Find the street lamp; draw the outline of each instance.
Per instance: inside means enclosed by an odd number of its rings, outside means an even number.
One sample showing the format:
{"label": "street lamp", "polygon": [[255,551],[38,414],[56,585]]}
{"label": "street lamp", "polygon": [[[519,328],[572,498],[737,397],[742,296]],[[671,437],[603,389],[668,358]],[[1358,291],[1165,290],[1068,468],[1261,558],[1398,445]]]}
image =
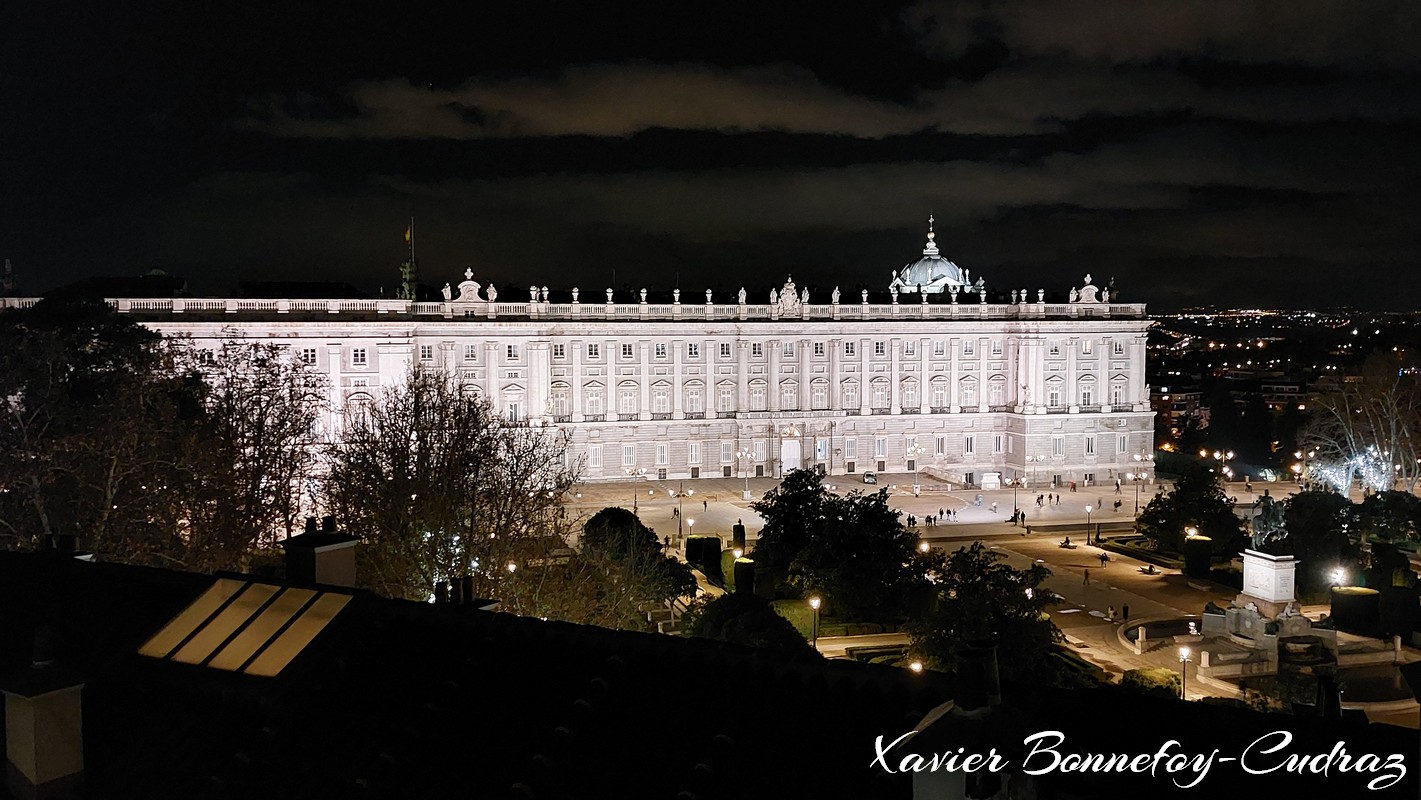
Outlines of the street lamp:
{"label": "street lamp", "polygon": [[[737,469],[740,469],[740,462],[743,460],[747,461],[753,459],[753,452],[748,448],[739,450],[735,453]],[[742,500],[747,501],[751,500],[751,495],[748,486],[748,471],[744,471],[743,476],[745,481],[742,496]]]}
{"label": "street lamp", "polygon": [[819,611],[821,604],[821,599],[817,596],[811,596],[808,601],[813,613],[812,630],[812,645],[817,651],[817,634],[819,615]]}
{"label": "street lamp", "polygon": [[926,451],[927,449],[915,443],[908,446],[906,450],[907,458],[913,462],[913,495],[917,497],[920,493],[920,485],[918,473],[918,457]]}
{"label": "street lamp", "polygon": [[1091,514],[1093,510],[1093,505],[1088,504],[1084,507],[1087,514],[1087,536],[1086,543],[1088,546],[1091,542]]}
{"label": "street lamp", "polygon": [[1147,476],[1142,466],[1153,461],[1153,456],[1138,453],[1133,455],[1133,459],[1137,464],[1137,468],[1133,475],[1127,473],[1127,477],[1134,481],[1136,490],[1135,495],[1135,513],[1137,517],[1140,511],[1139,498],[1140,484]]}
{"label": "street lamp", "polygon": [[[624,470],[629,478],[644,478],[646,472],[646,468],[630,467]],[[633,511],[635,515],[638,511],[637,498],[638,492],[634,489],[632,494],[633,500]]]}
{"label": "street lamp", "polygon": [[1178,653],[1178,658],[1181,664],[1181,699],[1187,700],[1187,665],[1190,661],[1191,650],[1188,646],[1180,647]]}
{"label": "street lamp", "polygon": [[682,536],[682,521],[684,518],[684,509],[683,502],[686,496],[694,496],[695,489],[685,490],[683,482],[678,482],[679,490],[669,490],[669,494],[677,498],[677,503],[678,537]]}
{"label": "street lamp", "polygon": [[1332,585],[1334,588],[1342,586],[1345,582],[1346,578],[1346,572],[1341,566],[1333,569],[1331,573]]}

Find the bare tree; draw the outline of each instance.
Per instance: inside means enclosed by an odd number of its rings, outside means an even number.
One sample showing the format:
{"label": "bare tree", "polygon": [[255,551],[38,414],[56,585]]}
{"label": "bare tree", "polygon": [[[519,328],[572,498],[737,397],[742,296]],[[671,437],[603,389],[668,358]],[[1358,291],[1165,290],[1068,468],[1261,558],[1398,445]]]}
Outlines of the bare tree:
{"label": "bare tree", "polygon": [[297,528],[302,510],[302,493],[314,478],[320,442],[319,422],[326,416],[328,402],[327,379],[294,356],[287,347],[229,337],[215,352],[197,352],[197,369],[202,376],[202,432],[207,457],[204,471],[213,478],[205,498],[207,523],[222,530],[228,546],[242,550],[272,545],[278,537],[288,536]]}
{"label": "bare tree", "polygon": [[436,582],[471,575],[478,594],[534,606],[543,589],[529,575],[551,582],[556,559],[566,556],[566,525],[561,512],[561,499],[575,481],[575,472],[564,463],[566,436],[559,431],[511,424],[494,414],[486,402],[464,391],[446,372],[414,368],[401,385],[386,389],[378,401],[345,409],[342,431],[330,448],[324,498],[349,529],[365,538],[361,566],[362,581],[380,594],[426,600]]}
{"label": "bare tree", "polygon": [[1313,413],[1301,438],[1304,448],[1317,453],[1310,458],[1310,471],[1344,491],[1355,474],[1360,474],[1365,485],[1376,491],[1392,489],[1413,492],[1421,473],[1421,378],[1417,365],[1405,357],[1379,353],[1367,358],[1358,374],[1346,376],[1337,388],[1318,397],[1312,404]]}

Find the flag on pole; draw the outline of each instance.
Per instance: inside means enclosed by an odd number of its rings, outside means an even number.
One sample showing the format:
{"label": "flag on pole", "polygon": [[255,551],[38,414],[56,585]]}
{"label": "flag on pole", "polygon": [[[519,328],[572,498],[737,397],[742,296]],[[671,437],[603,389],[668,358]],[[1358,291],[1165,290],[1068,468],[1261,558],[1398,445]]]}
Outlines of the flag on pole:
{"label": "flag on pole", "polygon": [[412,224],[408,226],[404,234],[405,243],[409,244],[412,242]]}

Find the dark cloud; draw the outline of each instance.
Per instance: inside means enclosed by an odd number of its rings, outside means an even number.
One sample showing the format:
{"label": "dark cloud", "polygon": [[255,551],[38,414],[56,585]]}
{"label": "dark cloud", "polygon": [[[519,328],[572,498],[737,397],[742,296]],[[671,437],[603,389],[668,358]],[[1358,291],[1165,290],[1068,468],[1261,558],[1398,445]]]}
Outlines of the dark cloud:
{"label": "dark cloud", "polygon": [[26,109],[0,126],[0,254],[13,258],[34,291],[89,274],[136,272],[156,266],[188,276],[199,291],[224,291],[239,279],[303,277],[390,286],[408,216],[420,217],[422,263],[436,285],[471,266],[491,281],[630,285],[762,285],[784,270],[812,286],[880,284],[922,247],[922,218],[934,212],[947,253],[994,285],[1064,290],[1086,272],[1117,277],[1130,296],[1155,302],[1417,304],[1421,291],[1399,277],[1417,272],[1421,124],[1420,5],[1412,3],[1206,3],[1189,0],[882,4],[829,12],[745,4],[608,8],[529,3],[440,11],[352,8],[335,28],[323,13],[295,8],[227,10],[215,18],[188,5],[71,16],[59,27],[26,13],[0,33],[8,106]]}

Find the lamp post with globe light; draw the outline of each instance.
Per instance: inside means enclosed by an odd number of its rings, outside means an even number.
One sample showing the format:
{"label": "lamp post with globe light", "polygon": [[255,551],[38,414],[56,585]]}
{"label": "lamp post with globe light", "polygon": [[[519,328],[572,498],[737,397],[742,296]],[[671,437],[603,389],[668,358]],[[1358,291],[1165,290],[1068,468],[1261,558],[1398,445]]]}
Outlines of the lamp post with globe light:
{"label": "lamp post with globe light", "polygon": [[819,615],[819,611],[822,600],[817,596],[811,596],[808,601],[812,611],[812,645],[817,651],[817,635]]}
{"label": "lamp post with globe light", "polygon": [[1181,665],[1181,699],[1187,700],[1187,666],[1190,661],[1191,652],[1189,647],[1180,647],[1178,653],[1178,658]]}
{"label": "lamp post with globe light", "polygon": [[[739,470],[741,461],[750,461],[753,457],[753,452],[748,448],[739,450],[735,453],[737,468]],[[743,471],[744,483],[744,487],[742,495],[742,500],[748,501],[752,499],[748,485],[748,470]]]}
{"label": "lamp post with globe light", "polygon": [[[630,467],[625,470],[628,477],[632,479],[639,478],[645,479],[646,469],[637,467]],[[635,515],[638,511],[638,492],[635,488],[632,495],[633,499],[633,512]]]}
{"label": "lamp post with globe light", "polygon": [[913,493],[916,498],[920,493],[920,488],[918,458],[927,450],[915,442],[906,448],[906,457],[913,463]]}

